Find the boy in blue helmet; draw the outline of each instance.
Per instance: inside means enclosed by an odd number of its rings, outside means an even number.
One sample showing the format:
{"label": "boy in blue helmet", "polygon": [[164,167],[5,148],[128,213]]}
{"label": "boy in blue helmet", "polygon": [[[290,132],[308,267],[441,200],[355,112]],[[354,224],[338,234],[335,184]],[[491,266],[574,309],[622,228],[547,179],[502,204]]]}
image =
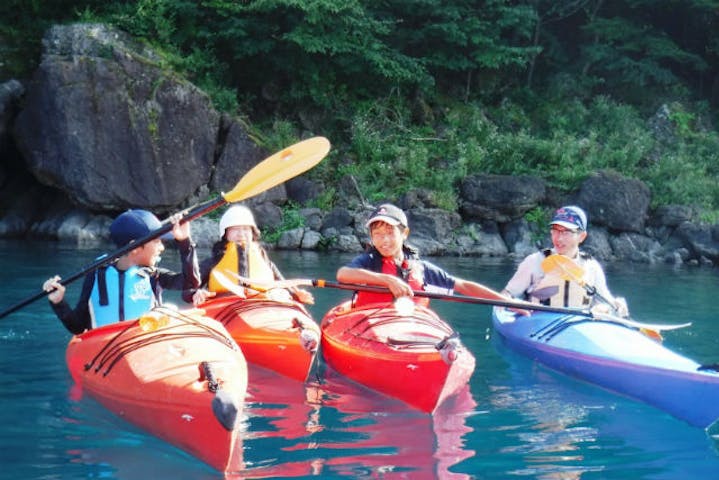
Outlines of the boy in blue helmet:
{"label": "boy in blue helmet", "polygon": [[[114,263],[97,269],[86,276],[77,305],[73,310],[64,299],[66,289],[60,282],[60,276],[53,276],[44,283],[43,289],[49,292],[48,297],[52,309],[68,330],[74,334],[114,322],[137,318],[145,312],[162,303],[162,288],[189,291],[199,286],[199,269],[194,245],[190,237],[190,223],[174,222],[172,233],[178,245],[182,266],[182,273],[176,273],[169,270],[156,267],[165,248],[160,237],[137,247],[121,257]],[[136,209],[124,212],[113,221],[110,227],[110,238],[119,248],[146,236],[162,226],[156,216],[145,210]]]}

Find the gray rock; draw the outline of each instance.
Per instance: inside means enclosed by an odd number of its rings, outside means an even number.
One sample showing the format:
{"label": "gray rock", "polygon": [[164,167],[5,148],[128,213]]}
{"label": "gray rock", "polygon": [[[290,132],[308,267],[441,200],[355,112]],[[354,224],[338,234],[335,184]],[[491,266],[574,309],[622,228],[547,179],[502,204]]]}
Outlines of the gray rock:
{"label": "gray rock", "polygon": [[29,223],[26,217],[19,212],[15,211],[16,212],[11,212],[3,216],[0,220],[0,237],[9,238],[19,237],[23,236],[29,227]]}
{"label": "gray rock", "polygon": [[251,206],[257,224],[260,229],[264,229],[275,230],[281,227],[283,223],[283,213],[280,207],[270,202],[265,202]]}
{"label": "gray rock", "polygon": [[588,230],[588,235],[581,248],[591,254],[595,258],[601,261],[613,260],[614,256],[610,242],[610,236],[606,229],[599,227],[594,227],[590,226]]}
{"label": "gray rock", "polygon": [[509,253],[516,257],[524,257],[537,250],[537,238],[539,233],[523,218],[503,224],[500,228],[500,231]]}
{"label": "gray rock", "polygon": [[209,98],[197,88],[170,72],[157,61],[157,56],[122,33],[103,25],[75,24],[51,27],[43,39],[44,50],[39,67],[28,86],[24,109],[19,113],[15,126],[16,141],[32,173],[43,184],[59,188],[78,204],[97,210],[118,210],[140,206],[162,212],[185,201],[201,186],[208,183],[213,162],[220,116],[212,109]]}
{"label": "gray rock", "polygon": [[450,247],[445,243],[440,242],[435,239],[426,237],[419,237],[415,236],[410,238],[409,243],[416,248],[417,248],[422,256],[441,256],[446,254]]}
{"label": "gray rock", "polygon": [[201,248],[211,248],[213,244],[217,242],[221,237],[219,230],[219,220],[212,219],[207,217],[202,217],[196,219],[191,222],[191,236],[196,245]]}
{"label": "gray rock", "polygon": [[354,234],[361,238],[367,238],[369,234],[366,224],[371,214],[374,210],[374,208],[362,208],[358,210],[351,211],[353,230],[354,228]]}
{"label": "gray rock", "polygon": [[354,223],[354,218],[350,212],[344,207],[336,207],[327,214],[324,218],[322,226],[322,230],[330,229],[331,228],[340,229],[343,227],[351,227]]}
{"label": "gray rock", "polygon": [[285,185],[288,199],[293,201],[300,205],[305,205],[309,202],[318,198],[326,190],[323,184],[317,181],[307,178],[304,176],[299,176],[287,181]]}
{"label": "gray rock", "polygon": [[357,237],[352,234],[339,234],[333,237],[329,249],[334,251],[345,252],[358,253],[364,251],[364,248]]}
{"label": "gray rock", "polygon": [[[13,79],[0,84],[0,151],[5,151],[7,147],[4,145],[7,140],[7,135],[11,128],[11,123],[15,116],[18,108],[19,102],[25,90],[23,86],[18,80]],[[0,177],[0,186],[3,180]]]}
{"label": "gray rock", "polygon": [[644,231],[646,235],[654,238],[662,244],[666,243],[670,240],[675,229],[675,227],[661,226],[647,226]]}
{"label": "gray rock", "polygon": [[400,199],[397,206],[406,211],[409,210],[421,208],[437,209],[439,206],[434,197],[433,192],[427,189],[420,188],[418,189],[413,189],[405,193]]}
{"label": "gray rock", "polygon": [[112,219],[106,216],[100,216],[96,217],[85,211],[77,210],[65,217],[57,231],[58,240],[80,244],[93,244],[109,241],[109,229]]}
{"label": "gray rock", "polygon": [[[686,259],[682,254],[681,250],[676,250],[665,254],[664,258],[664,262],[670,264],[677,265],[681,265]],[[685,251],[688,259],[688,251],[684,249],[684,253]]]}
{"label": "gray rock", "polygon": [[323,229],[321,230],[321,234],[326,238],[330,238],[330,239],[338,236],[339,234],[339,230],[335,228],[326,228],[328,229]]}
{"label": "gray rock", "polygon": [[110,242],[109,233],[110,226],[113,220],[111,217],[104,215],[96,215],[91,217],[88,223],[83,227],[88,237],[94,244],[95,240],[100,241]]}
{"label": "gray rock", "polygon": [[210,190],[227,193],[232,190],[244,175],[263,159],[269,155],[255,144],[249,137],[244,127],[236,120],[222,114],[219,130],[220,136],[225,139],[218,144],[219,156],[215,164],[209,186]]}
{"label": "gray rock", "polygon": [[323,239],[322,235],[315,231],[309,230],[304,233],[300,247],[304,250],[314,250],[319,246]]}
{"label": "gray rock", "polygon": [[684,222],[691,221],[694,216],[694,211],[690,206],[680,205],[664,205],[658,207],[650,219],[650,224],[662,227],[676,227]]}
{"label": "gray rock", "polygon": [[676,140],[676,129],[675,122],[671,119],[672,112],[668,105],[662,104],[652,118],[649,119],[648,123],[655,138],[662,144],[673,144]]}
{"label": "gray rock", "polygon": [[701,257],[705,257],[714,263],[719,262],[719,225],[697,225],[686,222],[678,227],[676,232],[679,238],[683,240],[689,247],[692,257],[696,259],[701,259]]}
{"label": "gray rock", "polygon": [[305,209],[300,209],[299,213],[304,220],[304,225],[312,230],[319,232],[322,228],[323,216],[322,211],[318,208],[303,208]]}
{"label": "gray rock", "polygon": [[[674,256],[674,252],[680,252],[682,261],[688,260],[692,255],[691,251],[692,249],[691,244],[687,239],[687,237],[682,229],[678,228],[670,230],[664,226],[660,235],[656,234],[652,237],[661,243],[660,251],[656,253],[658,257]],[[670,231],[665,232],[663,229],[666,229]]]}
{"label": "gray rock", "polygon": [[[463,239],[458,250],[458,254],[470,256],[506,256],[509,251],[499,232],[498,228],[491,222],[487,222],[481,225],[479,224],[469,224],[465,225]],[[473,239],[472,243],[467,242],[467,237]]]}
{"label": "gray rock", "polygon": [[624,232],[617,236],[611,238],[610,243],[616,257],[636,262],[648,263],[652,263],[656,257],[655,255],[660,249],[659,243],[650,238],[640,234]]}
{"label": "gray rock", "polygon": [[460,187],[461,202],[461,212],[463,217],[468,220],[491,220],[503,223],[522,217],[525,213],[539,205],[546,196],[546,183],[538,177],[521,175],[517,176],[503,175],[470,175],[463,180]]}
{"label": "gray rock", "polygon": [[359,188],[356,179],[351,175],[344,175],[339,181],[335,187],[337,190],[338,206],[354,209],[365,207],[369,207]]}
{"label": "gray rock", "polygon": [[434,208],[415,208],[406,212],[412,238],[421,237],[427,239],[440,239],[445,238],[462,224],[462,219],[458,213]]}
{"label": "gray rock", "polygon": [[339,236],[340,235],[353,235],[354,233],[354,229],[351,227],[342,227],[338,229]]}
{"label": "gray rock", "polygon": [[614,172],[608,171],[601,171],[590,176],[581,186],[577,200],[578,205],[587,210],[590,225],[604,226],[613,231],[642,232],[648,216],[648,210],[651,198],[649,188],[641,181],[624,177]]}
{"label": "gray rock", "polygon": [[277,243],[277,248],[286,250],[299,249],[301,246],[304,234],[304,228],[294,228],[296,229],[289,230],[282,232],[279,239]]}

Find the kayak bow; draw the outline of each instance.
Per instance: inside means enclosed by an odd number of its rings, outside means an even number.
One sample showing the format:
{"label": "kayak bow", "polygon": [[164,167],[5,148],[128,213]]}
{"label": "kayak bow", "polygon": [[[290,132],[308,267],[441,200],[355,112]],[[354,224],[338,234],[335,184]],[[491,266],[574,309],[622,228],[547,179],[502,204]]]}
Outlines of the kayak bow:
{"label": "kayak bow", "polygon": [[321,322],[323,358],[329,366],[352,380],[392,397],[397,398],[414,407],[425,412],[432,412],[447,399],[467,384],[475,368],[475,358],[461,343],[456,332],[430,309],[415,305],[411,313],[398,311],[393,304],[375,304],[352,309],[348,301],[330,310]]}
{"label": "kayak bow", "polygon": [[222,323],[241,348],[248,362],[258,365],[299,381],[305,381],[313,365],[319,344],[320,328],[302,305],[292,300],[276,300],[269,294],[261,294],[250,298],[240,298],[234,295],[224,295],[211,298],[200,306],[206,314]]}
{"label": "kayak bow", "polygon": [[74,336],[67,347],[66,356],[68,368],[74,380],[86,392],[111,411],[129,422],[193,455],[221,472],[234,472],[243,469],[242,444],[240,434],[241,420],[247,385],[247,367],[242,352],[220,324],[193,311],[183,312],[159,307],[137,320],[111,324]]}

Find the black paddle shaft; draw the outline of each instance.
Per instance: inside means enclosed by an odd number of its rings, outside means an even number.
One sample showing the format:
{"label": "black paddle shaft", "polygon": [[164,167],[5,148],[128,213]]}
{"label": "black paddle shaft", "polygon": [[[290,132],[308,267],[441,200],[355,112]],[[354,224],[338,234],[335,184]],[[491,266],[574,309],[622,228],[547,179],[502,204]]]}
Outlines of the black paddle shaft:
{"label": "black paddle shaft", "polygon": [[[465,303],[482,304],[527,310],[542,311],[587,316],[591,317],[591,313],[586,310],[572,308],[554,307],[545,305],[481,298],[462,295],[452,295],[421,291],[414,291],[415,296],[441,300],[446,300]],[[364,291],[380,293],[391,293],[389,289],[385,287],[369,285],[362,285],[321,280],[312,280],[312,285],[316,287],[325,288],[323,287],[355,291]]]}

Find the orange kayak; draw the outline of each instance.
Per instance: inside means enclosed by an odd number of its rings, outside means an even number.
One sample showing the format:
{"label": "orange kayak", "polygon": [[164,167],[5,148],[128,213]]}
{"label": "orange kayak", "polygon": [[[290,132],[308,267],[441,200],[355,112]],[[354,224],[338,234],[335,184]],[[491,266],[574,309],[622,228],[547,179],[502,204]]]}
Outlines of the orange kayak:
{"label": "orange kayak", "polygon": [[352,309],[348,302],[335,307],[326,314],[321,324],[323,359],[336,371],[359,383],[392,397],[399,399],[423,412],[432,412],[448,398],[462,389],[468,382],[475,368],[475,358],[460,342],[456,332],[430,309],[416,305],[412,312],[400,312],[391,304],[375,304]]}
{"label": "orange kayak", "polygon": [[263,294],[246,299],[231,295],[212,297],[200,306],[208,316],[222,323],[240,346],[247,361],[300,381],[305,381],[313,364],[319,342],[320,328],[301,304],[293,301],[274,300]]}
{"label": "orange kayak", "polygon": [[114,413],[150,433],[182,449],[222,472],[240,471],[243,467],[242,447],[240,425],[247,385],[247,365],[240,349],[220,324],[193,311],[177,311],[160,307],[137,320],[108,325],[74,336],[67,347],[66,358],[69,371],[81,389]]}

